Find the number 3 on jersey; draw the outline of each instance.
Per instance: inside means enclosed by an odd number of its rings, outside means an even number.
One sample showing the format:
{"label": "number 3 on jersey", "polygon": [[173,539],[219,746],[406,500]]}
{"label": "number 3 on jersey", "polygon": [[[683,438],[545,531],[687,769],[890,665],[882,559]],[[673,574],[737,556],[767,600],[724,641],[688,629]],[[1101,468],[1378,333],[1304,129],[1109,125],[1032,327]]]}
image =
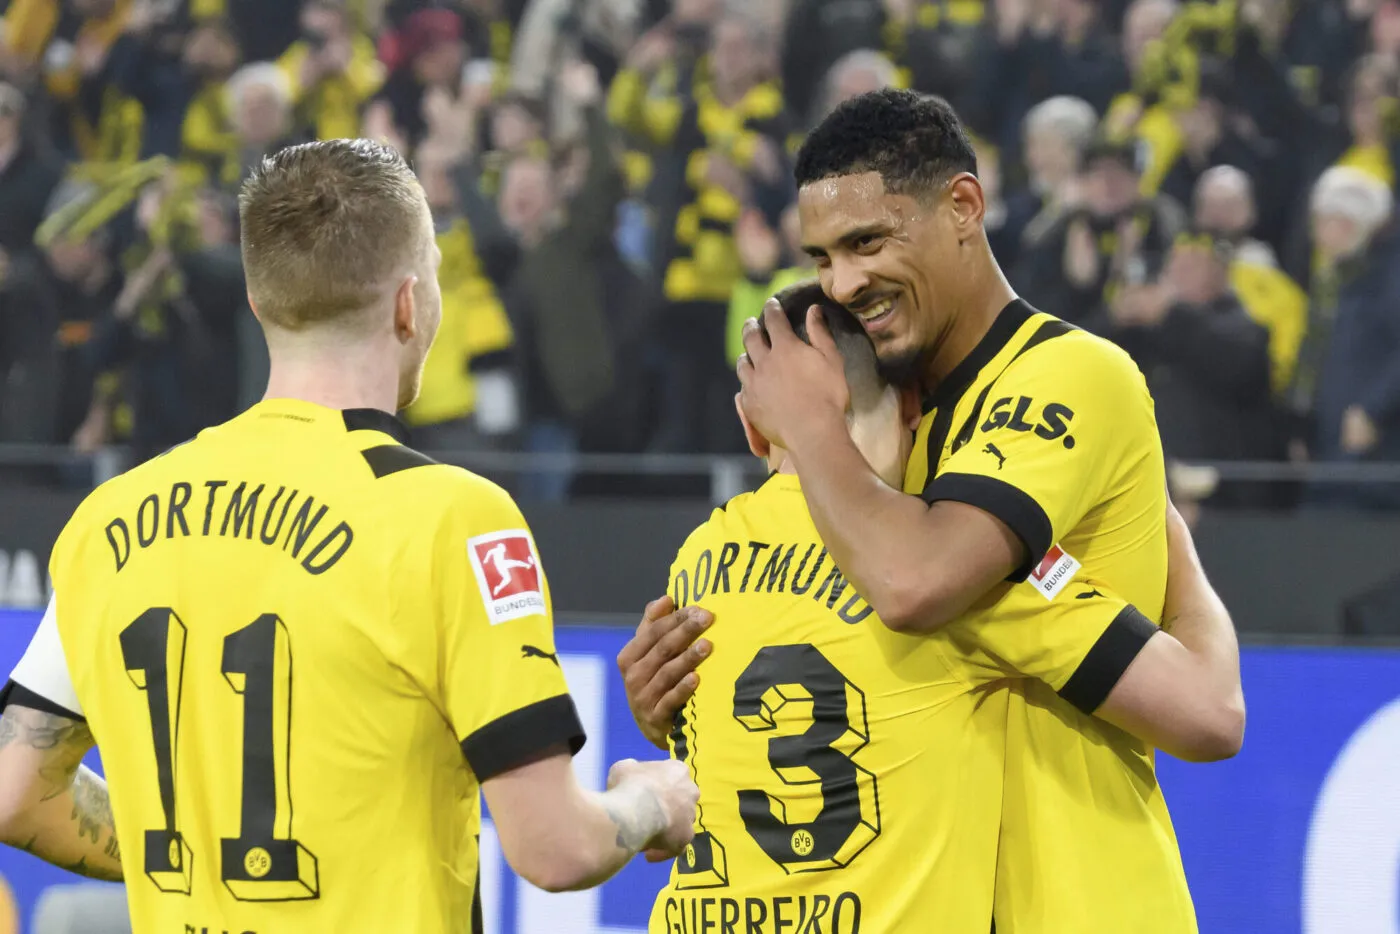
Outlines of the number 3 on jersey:
{"label": "number 3 on jersey", "polygon": [[768,741],[768,764],[786,786],[819,785],[819,809],[815,814],[797,813],[798,802],[785,802],[781,796],[759,789],[738,791],[739,811],[748,832],[768,856],[790,873],[840,868],[849,864],[881,832],[876,777],[851,759],[869,742],[864,695],[813,645],[801,644],[764,647],[735,682],[734,717],[750,732],[774,731],[784,722],[809,724],[801,734],[775,736]]}
{"label": "number 3 on jersey", "polygon": [[[807,643],[762,648],[735,682],[733,716],[750,733],[775,732],[767,744],[768,765],[787,788],[816,785],[820,793],[785,796],[780,792],[751,789],[737,791],[739,814],[748,833],[764,853],[788,873],[829,870],[846,866],[881,833],[877,778],[852,759],[869,741],[865,696],[817,648]],[[702,811],[697,835],[678,864],[677,890],[727,886],[728,882],[725,848],[705,829]],[[696,730],[682,718],[674,735],[678,759],[693,761]]]}
{"label": "number 3 on jersey", "polygon": [[[221,839],[221,878],[234,898],[244,901],[277,901],[319,898],[317,858],[291,836],[291,805],[288,773],[291,696],[291,652],[286,625],[274,614],[264,614],[223,640],[222,677],[243,702],[242,787],[240,835]],[[160,891],[189,894],[193,854],[177,827],[175,780],[187,630],[179,617],[171,608],[152,608],[133,621],[119,636],[128,677],[147,697],[157,769],[157,781],[165,827],[145,832],[144,869]]]}

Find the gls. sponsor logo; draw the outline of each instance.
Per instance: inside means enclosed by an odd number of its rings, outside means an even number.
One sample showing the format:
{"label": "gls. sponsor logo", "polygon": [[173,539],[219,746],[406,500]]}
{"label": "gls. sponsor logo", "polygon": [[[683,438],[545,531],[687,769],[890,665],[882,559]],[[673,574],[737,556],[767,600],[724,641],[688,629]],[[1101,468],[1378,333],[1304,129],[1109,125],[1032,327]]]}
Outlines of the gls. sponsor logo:
{"label": "gls. sponsor logo", "polygon": [[1015,397],[1003,397],[993,404],[980,430],[985,433],[1004,428],[1020,432],[1032,432],[1039,437],[1048,440],[1062,439],[1063,446],[1068,449],[1074,448],[1076,441],[1068,432],[1075,413],[1066,405],[1056,402],[1046,403],[1040,411],[1038,423],[1027,421],[1027,415],[1035,404],[1030,396]]}

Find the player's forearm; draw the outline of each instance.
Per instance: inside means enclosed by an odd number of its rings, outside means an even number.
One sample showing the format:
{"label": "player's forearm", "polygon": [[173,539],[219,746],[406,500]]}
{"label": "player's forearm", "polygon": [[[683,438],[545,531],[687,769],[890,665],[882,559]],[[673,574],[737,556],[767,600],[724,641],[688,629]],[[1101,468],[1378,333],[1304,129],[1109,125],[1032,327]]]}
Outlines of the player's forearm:
{"label": "player's forearm", "polygon": [[1205,577],[1185,526],[1173,510],[1168,518],[1169,570],[1163,628],[1169,630],[1151,635],[1095,714],[1167,753],[1188,761],[1205,762],[1229,758],[1238,752],[1244,735],[1244,703],[1240,683],[1237,640],[1228,613]]}
{"label": "player's forearm", "polygon": [[794,441],[790,453],[801,480],[803,492],[824,545],[842,572],[888,627],[905,632],[933,632],[957,617],[980,592],[969,597],[952,580],[943,557],[936,552],[941,542],[931,529],[930,508],[920,499],[890,488],[875,474],[842,425],[833,425]]}
{"label": "player's forearm", "polygon": [[26,851],[55,866],[90,878],[109,881],[122,881],[123,874],[111,808],[105,781],[86,767],[80,767],[67,789],[28,808],[3,828],[4,842]]}
{"label": "player's forearm", "polygon": [[627,783],[600,794],[577,789],[566,806],[567,813],[543,819],[537,833],[534,858],[526,857],[515,868],[537,887],[554,892],[592,888],[612,877],[655,836],[665,829],[665,818],[660,804],[648,789]]}
{"label": "player's forearm", "polygon": [[665,830],[667,821],[661,803],[650,789],[633,783],[624,783],[602,793],[586,793],[604,818],[593,832],[595,848],[593,871],[575,887],[586,888],[599,884],[616,873],[651,841]]}
{"label": "player's forearm", "polygon": [[117,881],[122,878],[119,850],[105,781],[80,763],[94,742],[84,722],[22,706],[11,704],[0,717],[0,841],[25,850],[57,866],[90,877]]}
{"label": "player's forearm", "polygon": [[514,870],[533,885],[549,891],[567,891],[596,885],[613,875],[651,839],[665,830],[665,815],[660,803],[647,787],[626,779],[605,793],[587,792],[579,786],[567,751],[562,747],[535,761],[483,782],[483,791],[495,822],[505,857]]}
{"label": "player's forearm", "polygon": [[1163,628],[1189,652],[1198,668],[1201,685],[1227,724],[1226,732],[1243,732],[1244,702],[1240,672],[1238,639],[1228,610],[1206,577],[1189,532],[1180,516],[1172,508],[1168,520],[1169,554],[1169,572],[1164,609]]}

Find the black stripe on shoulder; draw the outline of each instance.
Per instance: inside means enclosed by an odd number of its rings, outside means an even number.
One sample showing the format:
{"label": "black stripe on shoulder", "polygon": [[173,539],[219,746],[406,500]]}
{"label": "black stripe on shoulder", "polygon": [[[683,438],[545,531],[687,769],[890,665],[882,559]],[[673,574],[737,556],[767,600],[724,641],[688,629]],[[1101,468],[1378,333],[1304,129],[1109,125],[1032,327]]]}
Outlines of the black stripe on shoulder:
{"label": "black stripe on shoulder", "polygon": [[1131,604],[1122,609],[1095,643],[1078,667],[1057,694],[1085,714],[1092,714],[1101,706],[1124,673],[1152,636],[1159,631],[1158,627]]}
{"label": "black stripe on shoulder", "polygon": [[479,781],[484,781],[522,765],[552,746],[564,745],[575,755],[585,744],[586,736],[572,699],[567,693],[536,702],[507,714],[477,729],[461,743],[463,754]]}
{"label": "black stripe on shoulder", "polygon": [[399,472],[420,467],[437,465],[438,462],[411,448],[398,444],[388,444],[370,448],[361,452],[374,474],[375,478],[379,479]]}
{"label": "black stripe on shoulder", "polygon": [[924,489],[923,498],[928,505],[943,500],[960,502],[979,508],[1000,520],[1021,540],[1025,548],[1025,561],[1006,579],[1013,582],[1023,582],[1040,562],[1053,543],[1053,527],[1045,511],[1035,499],[1018,487],[997,478],[978,474],[946,473],[938,476]]}
{"label": "black stripe on shoulder", "polygon": [[408,444],[410,437],[409,430],[402,422],[387,412],[376,409],[359,408],[343,410],[342,417],[347,431],[367,430],[380,432],[389,435],[401,444]]}
{"label": "black stripe on shoulder", "polygon": [[30,690],[11,679],[0,691],[0,713],[12,704],[29,708],[82,723],[86,722],[85,717],[59,705]]}
{"label": "black stripe on shoulder", "polygon": [[1035,332],[1017,352],[1013,359],[1018,358],[1037,346],[1047,341],[1079,329],[1073,325],[1058,319],[1052,319],[1041,324]]}

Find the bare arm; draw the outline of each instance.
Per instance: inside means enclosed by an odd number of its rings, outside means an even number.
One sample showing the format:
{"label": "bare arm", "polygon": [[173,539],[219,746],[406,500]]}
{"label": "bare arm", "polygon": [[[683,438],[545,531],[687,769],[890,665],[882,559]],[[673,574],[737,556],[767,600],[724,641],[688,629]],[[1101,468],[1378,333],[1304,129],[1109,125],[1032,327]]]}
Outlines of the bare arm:
{"label": "bare arm", "polygon": [[1158,748],[1186,761],[1215,761],[1236,755],[1242,745],[1245,722],[1245,707],[1240,674],[1238,642],[1230,614],[1206,578],[1184,520],[1172,506],[1168,514],[1169,572],[1162,631],[1152,635],[1095,714]]}
{"label": "bare arm", "polygon": [[1023,563],[1025,547],[1004,523],[977,507],[953,501],[939,501],[930,506],[918,498],[887,487],[864,460],[843,422],[835,421],[793,435],[789,452],[802,480],[802,489],[822,540],[838,566],[889,628],[905,632],[934,632],[955,619]]}
{"label": "bare arm", "polygon": [[0,716],[0,840],[31,853],[56,866],[95,879],[121,882],[123,875],[111,808],[105,781],[80,763],[83,757],[94,745],[91,733],[83,722],[11,703]]}
{"label": "bare arm", "polygon": [[1024,563],[1026,547],[1007,525],[982,509],[949,498],[931,504],[884,485],[855,446],[844,418],[850,402],[841,355],[820,314],[811,311],[807,324],[810,346],[796,336],[777,302],[770,300],[763,315],[767,338],[754,320],[745,324],[745,353],[738,363],[742,407],[750,422],[772,443],[786,449],[801,479],[803,493],[824,544],[840,569],[890,629],[906,632],[934,632],[953,620]]}
{"label": "bare arm", "polygon": [[673,760],[639,763],[628,760],[617,763],[610,772],[608,792],[588,792],[577,783],[567,748],[562,746],[547,750],[542,757],[482,783],[506,858],[512,867],[535,886],[554,892],[588,888],[606,881],[639,852],[651,847],[673,855],[690,840],[698,793],[684,764]]}

